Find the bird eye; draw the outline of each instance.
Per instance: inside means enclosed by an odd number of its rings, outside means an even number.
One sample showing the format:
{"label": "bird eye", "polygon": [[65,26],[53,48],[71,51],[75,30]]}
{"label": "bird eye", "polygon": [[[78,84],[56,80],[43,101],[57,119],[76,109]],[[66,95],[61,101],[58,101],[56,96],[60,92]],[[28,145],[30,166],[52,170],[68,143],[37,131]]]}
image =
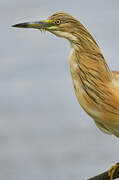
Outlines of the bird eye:
{"label": "bird eye", "polygon": [[62,21],[58,19],[57,21],[56,19],[56,23],[58,26],[61,22]]}

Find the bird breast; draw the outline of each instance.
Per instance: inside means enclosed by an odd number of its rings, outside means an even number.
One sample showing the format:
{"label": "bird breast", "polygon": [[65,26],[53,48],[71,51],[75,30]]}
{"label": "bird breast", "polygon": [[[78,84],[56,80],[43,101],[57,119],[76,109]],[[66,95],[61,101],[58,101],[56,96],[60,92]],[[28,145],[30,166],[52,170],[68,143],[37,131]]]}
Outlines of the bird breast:
{"label": "bird breast", "polygon": [[101,114],[99,112],[97,107],[96,109],[96,105],[93,103],[91,101],[88,97],[83,87],[82,86],[82,82],[80,81],[79,74],[80,73],[79,69],[79,65],[75,58],[75,51],[76,50],[72,49],[70,55],[69,59],[70,57],[69,65],[70,63],[70,70],[73,84],[76,96],[78,101],[82,107],[91,117],[96,118],[96,119],[101,118]]}

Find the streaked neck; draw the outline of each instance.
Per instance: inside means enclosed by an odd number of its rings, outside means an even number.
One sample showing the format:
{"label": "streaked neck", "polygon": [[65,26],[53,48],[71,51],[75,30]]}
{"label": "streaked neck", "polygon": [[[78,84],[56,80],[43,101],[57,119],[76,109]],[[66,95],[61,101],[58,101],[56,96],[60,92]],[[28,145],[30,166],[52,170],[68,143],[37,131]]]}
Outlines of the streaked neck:
{"label": "streaked neck", "polygon": [[[83,65],[87,66],[88,68],[92,68],[99,71],[99,76],[104,78],[104,80],[110,81],[111,77],[111,72],[108,66],[100,49],[98,45],[91,35],[90,34],[85,28],[86,27],[81,26],[79,30],[79,31],[72,32],[72,35],[69,40],[71,44],[71,48],[72,48],[74,52],[74,56],[75,58],[73,58],[75,62],[75,60],[76,58],[76,62],[78,62],[80,66]],[[72,36],[72,40],[71,38]]]}

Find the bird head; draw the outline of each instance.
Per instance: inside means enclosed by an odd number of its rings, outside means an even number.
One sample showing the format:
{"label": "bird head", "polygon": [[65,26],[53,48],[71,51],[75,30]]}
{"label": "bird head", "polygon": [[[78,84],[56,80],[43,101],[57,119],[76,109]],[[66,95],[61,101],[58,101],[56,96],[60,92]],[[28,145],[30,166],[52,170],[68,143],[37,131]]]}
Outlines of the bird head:
{"label": "bird head", "polygon": [[[79,21],[78,21],[73,17],[67,13],[62,12],[58,12],[49,17],[45,20],[43,21],[27,22],[13,25],[12,27],[25,28],[31,28],[38,29],[42,31],[48,31],[58,36],[63,37],[71,41],[74,40],[76,40],[76,35],[75,37],[74,31],[76,34],[76,32],[78,29],[80,25]],[[75,29],[75,31],[74,30],[72,29]]]}

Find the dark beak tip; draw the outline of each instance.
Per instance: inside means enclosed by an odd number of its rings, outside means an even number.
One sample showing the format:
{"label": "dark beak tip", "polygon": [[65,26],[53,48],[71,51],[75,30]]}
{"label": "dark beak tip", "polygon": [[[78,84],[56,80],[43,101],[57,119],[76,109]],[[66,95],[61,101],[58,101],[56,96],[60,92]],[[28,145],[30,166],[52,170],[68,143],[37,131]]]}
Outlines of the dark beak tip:
{"label": "dark beak tip", "polygon": [[10,26],[12,27],[23,28],[27,28],[28,27],[28,23],[19,23],[21,24],[17,24]]}
{"label": "dark beak tip", "polygon": [[16,25],[11,25],[11,27],[16,27]]}

